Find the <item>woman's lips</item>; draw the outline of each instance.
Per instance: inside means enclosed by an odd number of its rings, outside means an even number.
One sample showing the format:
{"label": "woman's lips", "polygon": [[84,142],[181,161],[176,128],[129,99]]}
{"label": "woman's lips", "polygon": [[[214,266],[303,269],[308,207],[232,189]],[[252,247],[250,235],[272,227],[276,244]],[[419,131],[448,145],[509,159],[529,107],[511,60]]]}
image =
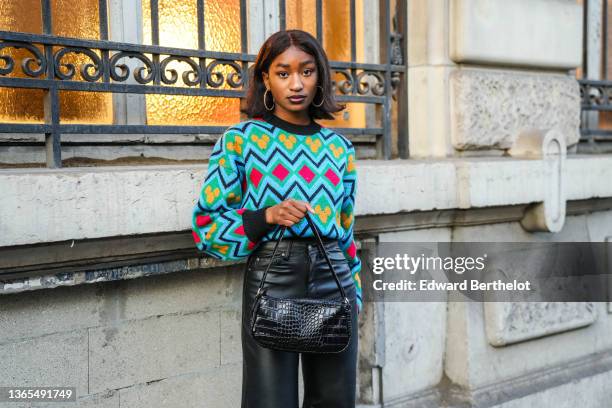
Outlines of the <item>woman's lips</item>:
{"label": "woman's lips", "polygon": [[305,97],[289,97],[289,100],[293,103],[300,103],[304,101],[305,99]]}

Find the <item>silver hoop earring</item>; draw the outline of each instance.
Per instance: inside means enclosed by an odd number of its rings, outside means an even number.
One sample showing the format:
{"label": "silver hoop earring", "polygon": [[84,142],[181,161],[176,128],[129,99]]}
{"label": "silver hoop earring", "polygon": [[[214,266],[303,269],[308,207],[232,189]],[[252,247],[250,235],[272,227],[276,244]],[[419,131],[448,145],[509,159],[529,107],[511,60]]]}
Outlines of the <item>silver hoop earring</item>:
{"label": "silver hoop earring", "polygon": [[273,100],[273,104],[271,108],[268,108],[267,103],[266,105],[266,100],[267,94],[269,91],[269,89],[266,89],[265,93],[264,91],[263,101],[265,108],[269,111],[273,110],[275,105]]}
{"label": "silver hoop earring", "polygon": [[321,88],[321,93],[323,96],[322,100],[319,104],[311,103],[316,107],[321,107],[325,100],[324,90],[322,86],[317,86],[317,88]]}

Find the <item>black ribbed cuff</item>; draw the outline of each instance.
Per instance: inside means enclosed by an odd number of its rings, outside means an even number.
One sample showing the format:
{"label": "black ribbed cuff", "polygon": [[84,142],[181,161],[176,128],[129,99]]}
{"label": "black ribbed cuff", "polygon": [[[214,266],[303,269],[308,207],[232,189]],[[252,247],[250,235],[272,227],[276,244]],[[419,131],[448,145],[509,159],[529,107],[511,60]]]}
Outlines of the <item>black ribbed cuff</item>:
{"label": "black ribbed cuff", "polygon": [[276,224],[270,224],[266,223],[265,210],[271,206],[267,206],[257,210],[246,210],[242,213],[243,225],[246,236],[252,242],[259,242],[263,236],[267,234],[271,230],[275,228]]}

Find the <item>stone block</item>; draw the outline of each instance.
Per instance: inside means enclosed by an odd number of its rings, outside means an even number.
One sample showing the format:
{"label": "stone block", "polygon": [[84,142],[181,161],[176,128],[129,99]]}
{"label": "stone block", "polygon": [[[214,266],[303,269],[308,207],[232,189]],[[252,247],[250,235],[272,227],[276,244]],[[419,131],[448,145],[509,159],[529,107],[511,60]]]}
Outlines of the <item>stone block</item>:
{"label": "stone block", "polygon": [[[161,169],[108,168],[82,169],[25,169],[7,170],[0,173],[0,190],[7,193],[0,196],[0,208],[11,209],[0,213],[0,246],[6,246],[55,241],[173,231],[182,231],[189,237],[191,201],[196,199],[196,191],[204,174],[200,166],[168,166]],[[544,196],[543,189],[548,180],[540,160],[477,157],[473,158],[392,160],[363,160],[356,165],[359,173],[357,200],[355,210],[357,216],[440,209],[479,207],[519,204],[541,201]],[[612,197],[612,183],[605,182],[612,177],[612,158],[608,155],[569,155],[565,163],[564,177],[567,200],[581,200],[596,197]],[[30,217],[31,213],[38,213],[37,219],[48,220],[46,227],[41,229],[38,221]],[[411,130],[411,139],[421,137],[426,141],[431,136],[427,131],[415,135]],[[115,220],[111,223],[90,223],[92,216],[96,219]],[[147,196],[147,204],[141,207],[131,205]],[[99,196],[112,197],[102,204],[94,198]],[[66,196],[73,205],[57,199],[58,194]],[[139,212],[124,211],[131,206]],[[156,211],[150,212],[148,207],[154,207]]]}
{"label": "stone block", "polygon": [[440,382],[443,375],[446,331],[446,302],[388,302],[384,304],[385,327],[384,344],[385,349],[384,353],[385,357],[382,379],[384,386],[384,401],[392,400],[404,395],[424,390],[433,387]]}
{"label": "stone block", "polygon": [[119,315],[124,319],[128,320],[143,319],[151,316],[212,310],[235,309],[241,305],[243,269],[244,265],[235,265],[211,270],[197,270],[132,280],[122,282],[122,290],[118,295],[120,299],[118,303],[120,308]]}
{"label": "stone block", "polygon": [[231,364],[214,369],[192,374],[177,376],[145,384],[140,384],[125,388],[120,390],[121,406],[133,408],[163,408],[167,407],[196,408],[206,407],[215,408],[239,407],[241,402],[241,390],[242,364]]}
{"label": "stone block", "polygon": [[448,157],[454,155],[454,150],[450,140],[451,128],[450,113],[450,75],[456,69],[451,66],[433,66],[427,65],[408,68],[408,97],[410,109],[408,113],[409,119],[409,149],[411,158]]}
{"label": "stone block", "polygon": [[609,403],[612,398],[612,391],[609,386],[612,382],[612,371],[610,371],[591,376],[584,377],[561,385],[536,392],[492,407],[493,408],[516,408],[553,406],[557,408],[573,408],[577,407],[586,408],[600,408],[609,406]]}
{"label": "stone block", "polygon": [[242,362],[241,323],[241,310],[231,311],[220,311],[221,339],[221,365],[232,364],[237,364]]}
{"label": "stone block", "polygon": [[407,63],[409,67],[428,65],[452,65],[453,63],[450,59],[448,51],[449,35],[449,9],[447,0],[412,0],[407,3],[408,24],[407,28],[409,41],[407,41],[408,57]]}
{"label": "stone block", "polygon": [[109,326],[90,329],[89,375],[91,392],[95,393],[152,381],[158,381],[172,376],[206,370],[220,366],[219,314],[214,312],[183,315],[168,315],[141,320],[130,321],[114,326]]}
{"label": "stone block", "polygon": [[[483,304],[475,302],[455,301],[451,296],[448,309],[448,330],[446,350],[445,371],[451,381],[465,388],[474,389],[485,387],[514,378],[549,367],[561,366],[566,362],[583,358],[611,347],[612,341],[609,337],[609,331],[612,324],[601,319],[582,329],[562,332],[554,335],[517,343],[504,347],[495,347],[490,344],[485,333],[485,322]],[[604,314],[605,303],[594,303],[598,314]],[[531,358],[525,359],[526,354]]]}
{"label": "stone block", "polygon": [[453,71],[450,75],[451,137],[453,147],[459,150],[509,149],[513,146],[519,134],[535,129],[556,129],[562,134],[568,147],[577,143],[579,139],[580,111],[580,91],[576,79],[567,75],[484,69],[462,69]]}
{"label": "stone block", "polygon": [[587,302],[485,302],[484,308],[486,332],[489,343],[494,346],[506,346],[513,343],[533,339],[587,326],[593,323],[597,318],[597,313],[593,303]]}
{"label": "stone block", "polygon": [[0,386],[14,386],[51,387],[55,386],[70,387],[76,387],[77,395],[85,395],[88,391],[88,340],[87,329],[44,336],[29,340],[5,344],[0,346],[0,359],[2,366],[0,373]]}
{"label": "stone block", "polygon": [[19,340],[32,339],[46,335],[90,327],[97,326],[100,322],[99,314],[102,302],[98,292],[98,288],[94,284],[77,287],[66,287],[32,292],[27,294],[14,294],[0,296],[0,344],[15,342]]}
{"label": "stone block", "polygon": [[515,65],[561,69],[572,69],[582,64],[582,6],[574,1],[492,0],[454,0],[449,2],[450,8],[450,56],[456,63],[473,63],[507,65]]}

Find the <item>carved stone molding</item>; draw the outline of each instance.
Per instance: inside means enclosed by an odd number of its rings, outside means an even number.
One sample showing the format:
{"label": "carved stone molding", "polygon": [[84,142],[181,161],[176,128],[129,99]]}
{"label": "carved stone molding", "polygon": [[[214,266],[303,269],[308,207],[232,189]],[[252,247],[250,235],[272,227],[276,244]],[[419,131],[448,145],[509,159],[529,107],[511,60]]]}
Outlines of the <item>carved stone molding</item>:
{"label": "carved stone molding", "polygon": [[589,302],[484,302],[486,334],[489,343],[494,346],[504,346],[515,343],[587,326],[593,323],[597,317],[597,313],[593,303]]}

